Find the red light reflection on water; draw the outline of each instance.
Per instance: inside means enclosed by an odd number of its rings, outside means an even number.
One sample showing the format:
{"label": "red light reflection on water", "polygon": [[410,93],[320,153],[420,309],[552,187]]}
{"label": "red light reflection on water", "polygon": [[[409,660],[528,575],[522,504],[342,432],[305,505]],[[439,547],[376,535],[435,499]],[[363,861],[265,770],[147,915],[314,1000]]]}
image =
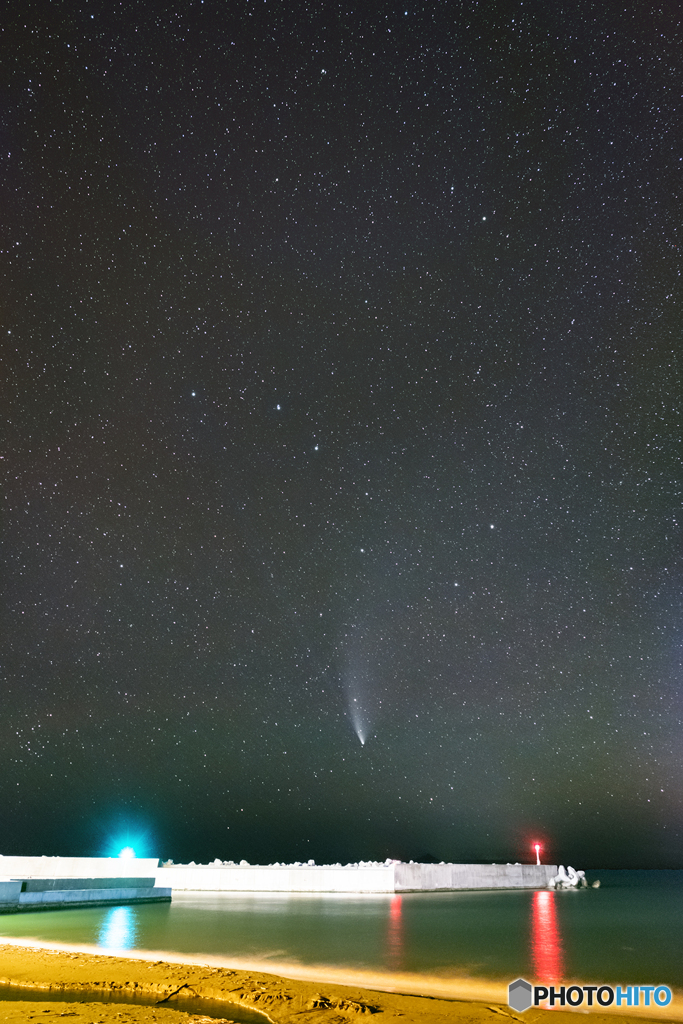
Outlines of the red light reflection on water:
{"label": "red light reflection on water", "polygon": [[564,970],[564,956],[557,916],[556,892],[552,891],[535,891],[532,898],[531,933],[531,950],[534,976],[540,981],[554,983],[561,980]]}
{"label": "red light reflection on water", "polygon": [[402,907],[402,896],[394,895],[390,900],[387,939],[387,959],[391,969],[400,970],[403,964],[403,930]]}

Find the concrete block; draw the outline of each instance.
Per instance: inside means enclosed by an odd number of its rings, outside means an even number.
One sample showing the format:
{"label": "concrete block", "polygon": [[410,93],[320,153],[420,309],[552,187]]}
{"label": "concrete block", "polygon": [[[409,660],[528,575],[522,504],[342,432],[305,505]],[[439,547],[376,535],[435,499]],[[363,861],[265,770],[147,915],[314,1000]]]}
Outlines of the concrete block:
{"label": "concrete block", "polygon": [[0,911],[7,912],[16,909],[21,891],[21,882],[14,880],[2,880],[0,883]]}

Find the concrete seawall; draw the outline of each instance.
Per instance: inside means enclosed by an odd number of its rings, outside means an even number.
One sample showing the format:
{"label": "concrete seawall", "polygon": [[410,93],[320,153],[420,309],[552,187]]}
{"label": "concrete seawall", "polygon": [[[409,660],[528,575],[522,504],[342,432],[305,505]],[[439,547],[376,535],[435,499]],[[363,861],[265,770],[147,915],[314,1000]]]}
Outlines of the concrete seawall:
{"label": "concrete seawall", "polygon": [[394,875],[393,866],[299,866],[193,866],[180,865],[157,869],[157,885],[169,885],[178,890],[231,891],[236,892],[335,892],[342,893],[365,892],[394,892]]}
{"label": "concrete seawall", "polygon": [[137,859],[109,858],[26,856],[0,856],[0,877],[9,878],[111,878],[131,877],[133,870],[136,875],[154,876],[159,866],[159,858],[141,858]]}
{"label": "concrete seawall", "polygon": [[364,892],[391,893],[400,892],[507,888],[545,888],[557,871],[554,865],[522,865],[406,864],[400,863],[387,865],[311,866],[229,866],[219,865],[199,866],[175,865],[158,869],[156,875],[157,885],[172,886],[173,890],[253,892]]}
{"label": "concrete seawall", "polygon": [[[473,864],[364,863],[349,865],[282,865],[262,866],[216,862],[208,865],[172,865],[160,867],[157,859],[122,860],[114,858],[0,857],[0,876],[24,879],[57,879],[84,880],[107,879],[107,884],[121,880],[121,888],[129,887],[131,867],[151,881],[158,890],[172,890],[230,892],[388,893],[418,891],[490,889],[545,888],[557,871],[556,865],[502,864],[491,865]],[[41,902],[47,905],[49,897],[43,896]],[[4,902],[0,888],[0,908]],[[65,884],[61,891],[66,892],[69,887]]]}
{"label": "concrete seawall", "polygon": [[557,873],[557,867],[553,865],[530,865],[516,864],[500,865],[462,864],[401,864],[395,865],[395,891],[443,890],[511,888],[546,888],[550,879]]}

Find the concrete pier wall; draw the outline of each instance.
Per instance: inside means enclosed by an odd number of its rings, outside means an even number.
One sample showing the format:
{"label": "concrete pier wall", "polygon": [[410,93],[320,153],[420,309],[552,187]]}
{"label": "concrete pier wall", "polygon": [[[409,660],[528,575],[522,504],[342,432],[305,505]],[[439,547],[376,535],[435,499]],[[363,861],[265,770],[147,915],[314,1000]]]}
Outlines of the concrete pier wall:
{"label": "concrete pier wall", "polygon": [[394,866],[396,893],[401,891],[511,888],[546,888],[550,879],[557,873],[557,867],[553,865],[510,864],[506,865],[452,864],[405,864],[401,863]]}
{"label": "concrete pier wall", "polygon": [[18,878],[49,877],[53,878],[78,877],[84,878],[105,877],[109,878],[130,877],[133,871],[138,875],[155,876],[159,863],[158,858],[143,858],[131,860],[120,858],[56,857],[4,856],[0,855],[0,878]]}
{"label": "concrete pier wall", "polygon": [[544,888],[557,872],[555,865],[522,865],[406,864],[400,863],[391,865],[327,866],[196,866],[176,865],[159,869],[156,874],[157,885],[171,886],[175,890],[279,892],[391,892],[508,888]]}
{"label": "concrete pier wall", "polygon": [[394,866],[375,865],[371,866],[212,866],[193,866],[179,865],[157,869],[156,875],[157,885],[171,886],[175,890],[185,890],[261,892],[394,892]]}
{"label": "concrete pier wall", "polygon": [[[0,877],[19,879],[70,879],[60,890],[65,891],[79,883],[102,879],[101,889],[118,884],[117,879],[127,879],[121,886],[129,888],[132,881],[146,881],[157,888],[193,891],[339,893],[367,892],[383,893],[442,890],[544,888],[557,872],[556,865],[502,864],[497,865],[459,864],[362,863],[356,865],[284,865],[260,866],[243,864],[175,865],[160,868],[156,859],[123,860],[116,858],[0,857]],[[129,877],[132,866],[140,877],[134,880]],[[0,908],[5,901],[0,881]]]}

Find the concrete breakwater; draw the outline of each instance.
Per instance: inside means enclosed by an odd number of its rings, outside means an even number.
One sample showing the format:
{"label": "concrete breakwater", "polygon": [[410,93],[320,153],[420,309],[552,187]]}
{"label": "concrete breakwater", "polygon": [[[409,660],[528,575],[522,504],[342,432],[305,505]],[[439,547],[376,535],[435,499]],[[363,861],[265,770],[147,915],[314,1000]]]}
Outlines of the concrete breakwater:
{"label": "concrete breakwater", "polygon": [[170,885],[176,890],[279,892],[327,892],[350,893],[356,892],[395,893],[414,891],[428,891],[488,889],[546,888],[557,869],[552,865],[526,865],[518,864],[496,865],[467,864],[367,863],[348,865],[316,865],[310,864],[262,866],[224,864],[219,862],[211,865],[170,865],[159,868],[156,874],[157,884]]}
{"label": "concrete breakwater", "polygon": [[129,873],[132,863],[144,875],[150,876],[157,889],[170,893],[171,889],[190,891],[265,892],[395,893],[399,892],[486,889],[546,888],[557,872],[557,865],[507,864],[426,864],[391,861],[337,865],[293,864],[255,865],[217,861],[207,865],[166,863],[160,867],[157,859],[122,860],[117,858],[0,857],[0,876],[19,878],[57,878],[78,877],[118,879],[123,886],[123,876]]}
{"label": "concrete breakwater", "polygon": [[154,877],[160,862],[158,858],[145,858],[127,859],[115,857],[70,857],[48,856],[8,856],[0,855],[0,878],[117,878],[130,877],[133,869],[138,876]]}
{"label": "concrete breakwater", "polygon": [[155,877],[76,878],[58,877],[54,878],[25,878],[0,880],[0,913],[11,913],[64,908],[157,902],[169,902],[172,896],[171,889],[155,886]]}

